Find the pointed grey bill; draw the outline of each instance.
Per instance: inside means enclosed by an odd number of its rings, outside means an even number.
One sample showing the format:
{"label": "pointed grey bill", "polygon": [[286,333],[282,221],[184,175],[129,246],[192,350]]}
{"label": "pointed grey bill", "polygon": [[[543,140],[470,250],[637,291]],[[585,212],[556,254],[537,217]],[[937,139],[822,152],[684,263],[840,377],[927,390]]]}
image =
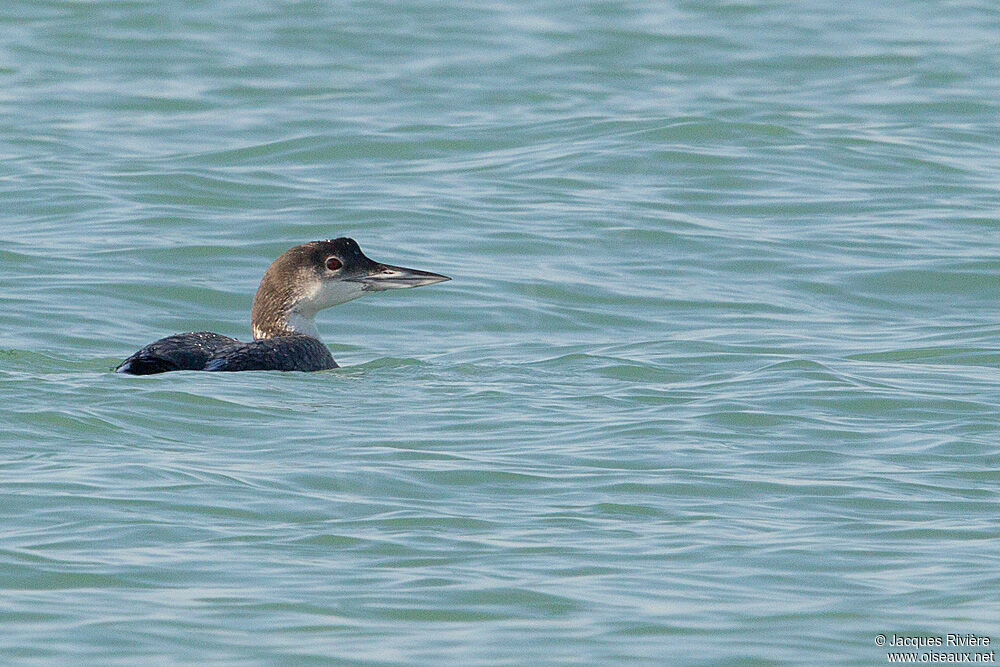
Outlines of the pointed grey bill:
{"label": "pointed grey bill", "polygon": [[401,267],[381,264],[375,264],[370,273],[353,279],[363,284],[366,291],[377,291],[400,288],[409,288],[429,285],[450,280],[449,277],[434,273]]}

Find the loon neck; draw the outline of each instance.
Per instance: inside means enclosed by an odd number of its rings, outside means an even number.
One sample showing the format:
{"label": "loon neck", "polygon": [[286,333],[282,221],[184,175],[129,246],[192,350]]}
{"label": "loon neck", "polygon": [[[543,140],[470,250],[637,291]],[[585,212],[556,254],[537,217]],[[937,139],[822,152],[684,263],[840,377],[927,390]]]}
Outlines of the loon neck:
{"label": "loon neck", "polygon": [[264,339],[295,335],[307,335],[318,339],[319,335],[314,319],[318,309],[312,307],[312,301],[309,297],[316,288],[316,284],[311,282],[300,271],[288,270],[276,261],[268,268],[254,297],[251,315],[251,326],[254,339]]}
{"label": "loon neck", "polygon": [[294,335],[304,335],[319,339],[319,333],[315,323],[314,314],[307,315],[297,311],[286,312],[275,317],[265,318],[254,317],[252,321],[252,332],[254,339],[266,339]]}

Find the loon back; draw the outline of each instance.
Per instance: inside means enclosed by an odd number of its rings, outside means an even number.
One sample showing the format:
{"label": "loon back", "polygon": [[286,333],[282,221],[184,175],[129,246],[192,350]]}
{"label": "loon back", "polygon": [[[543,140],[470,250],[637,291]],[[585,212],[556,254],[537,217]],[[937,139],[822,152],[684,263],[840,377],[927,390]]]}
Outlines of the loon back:
{"label": "loon back", "polygon": [[339,238],[334,240],[316,241],[297,246],[280,255],[267,269],[254,298],[251,319],[254,340],[246,343],[211,332],[179,333],[156,341],[137,351],[116,368],[116,372],[138,375],[146,375],[178,370],[232,371],[257,370],[314,371],[338,368],[327,346],[320,341],[314,318],[319,311],[375,291],[422,286],[450,279],[438,274],[377,263],[365,256],[353,239]]}
{"label": "loon back", "polygon": [[178,370],[233,371],[259,370],[312,371],[332,369],[338,367],[329,350],[319,339],[299,334],[256,340],[246,343],[211,332],[193,332],[173,335],[159,340],[144,347],[125,360],[115,371],[122,373],[145,375]]}

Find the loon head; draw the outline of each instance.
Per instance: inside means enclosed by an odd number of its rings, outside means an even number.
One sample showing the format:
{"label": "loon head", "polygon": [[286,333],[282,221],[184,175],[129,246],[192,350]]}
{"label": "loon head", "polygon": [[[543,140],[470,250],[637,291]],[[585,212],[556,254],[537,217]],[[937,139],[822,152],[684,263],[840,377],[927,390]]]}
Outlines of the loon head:
{"label": "loon head", "polygon": [[254,339],[271,338],[284,335],[303,334],[319,338],[314,319],[319,311],[360,297],[370,292],[427,285],[449,280],[446,276],[423,271],[378,263],[368,258],[352,238],[339,238],[306,243],[290,249],[278,257],[267,269],[254,298],[251,319]]}

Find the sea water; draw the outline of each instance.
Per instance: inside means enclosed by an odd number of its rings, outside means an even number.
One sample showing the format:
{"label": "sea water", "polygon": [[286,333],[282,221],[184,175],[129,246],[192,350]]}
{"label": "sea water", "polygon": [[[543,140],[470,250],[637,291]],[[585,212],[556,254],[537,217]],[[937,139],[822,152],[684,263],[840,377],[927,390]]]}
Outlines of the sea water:
{"label": "sea water", "polygon": [[[10,2],[0,9],[0,653],[2,662],[512,664],[887,662],[877,637],[986,636],[1000,642],[1000,15],[994,2],[606,2],[177,2],[40,0]],[[293,244],[350,235],[375,260],[447,274],[449,283],[372,295],[320,314],[317,327],[343,369],[318,373],[182,373],[130,378],[110,371],[137,348],[169,333],[204,329],[248,339],[250,301],[268,262]]]}

